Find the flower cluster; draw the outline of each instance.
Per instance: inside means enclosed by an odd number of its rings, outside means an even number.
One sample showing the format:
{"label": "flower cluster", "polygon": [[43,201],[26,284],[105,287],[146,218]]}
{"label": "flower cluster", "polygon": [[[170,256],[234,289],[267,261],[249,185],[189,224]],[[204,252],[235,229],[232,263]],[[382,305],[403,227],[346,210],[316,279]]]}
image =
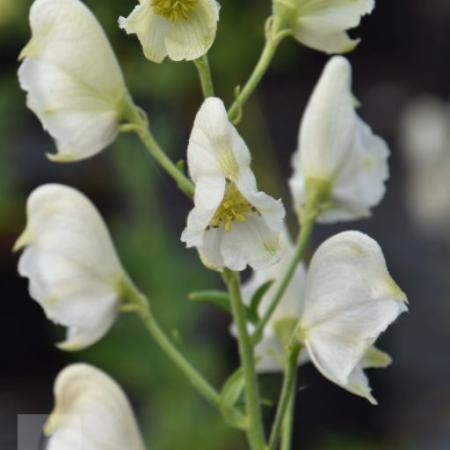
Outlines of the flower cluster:
{"label": "flower cluster", "polygon": [[[164,154],[149,129],[145,114],[134,104],[108,40],[94,16],[80,0],[34,0],[30,14],[32,38],[22,52],[18,80],[27,94],[27,104],[56,141],[57,154],[49,157],[55,161],[76,161],[96,155],[114,141],[120,131],[135,131],[150,152],[194,202],[180,240],[189,248],[195,248],[205,266],[221,273],[230,291],[220,296],[221,306],[233,313],[232,333],[238,338],[244,382],[236,389],[237,371],[218,393],[189,363],[160,328],[142,293],[137,289],[122,266],[105,223],[96,208],[82,193],[66,185],[48,184],[36,188],[28,198],[26,227],[14,248],[21,251],[18,273],[29,279],[29,295],[39,303],[50,320],[67,328],[67,338],[57,346],[64,350],[80,350],[96,343],[109,331],[121,311],[135,311],[157,343],[203,395],[221,410],[227,423],[245,430],[252,450],[275,448],[266,445],[261,418],[256,373],[284,369],[291,354],[299,365],[310,360],[325,377],[350,392],[375,403],[364,368],[388,366],[392,359],[374,346],[381,333],[407,309],[405,295],[389,274],[381,248],[371,237],[357,231],[343,231],[320,244],[308,265],[302,261],[315,222],[328,223],[366,218],[383,197],[388,176],[388,147],[357,114],[351,86],[351,64],[344,56],[330,57],[307,105],[300,125],[297,149],[292,158],[294,172],[289,182],[301,232],[293,245],[285,221],[283,202],[260,190],[251,167],[251,152],[236,128],[236,110],[241,114],[245,101],[260,78],[267,56],[284,37],[291,36],[305,45],[328,53],[342,53],[353,49],[359,41],[351,39],[346,33],[374,8],[374,0],[273,0],[273,14],[267,24],[269,45],[248,84],[236,92],[235,111],[205,89],[207,54],[215,39],[220,9],[216,0],[141,0],[128,17],[119,19],[120,28],[137,35],[147,59],[159,63],[166,59],[196,61],[206,98],[196,115],[187,147],[188,176]],[[91,448],[100,450],[145,449],[129,403],[118,385],[102,371],[83,364],[76,364],[62,370],[55,383],[55,409],[45,427],[49,450]],[[241,284],[238,273],[249,267],[254,271],[248,281]],[[237,401],[245,389],[245,413]],[[233,395],[226,395],[228,386],[233,385]],[[280,415],[286,403],[280,400]],[[275,421],[274,441],[278,431]]]}

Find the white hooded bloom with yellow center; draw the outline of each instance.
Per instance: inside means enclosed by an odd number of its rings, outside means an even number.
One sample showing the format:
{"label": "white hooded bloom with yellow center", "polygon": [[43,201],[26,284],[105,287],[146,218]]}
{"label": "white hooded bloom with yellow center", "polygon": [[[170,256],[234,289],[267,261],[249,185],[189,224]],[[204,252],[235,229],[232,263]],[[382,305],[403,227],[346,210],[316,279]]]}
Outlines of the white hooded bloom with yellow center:
{"label": "white hooded bloom with yellow center", "polygon": [[289,29],[296,40],[304,45],[326,53],[344,53],[352,50],[359,44],[359,39],[351,39],[346,31],[359,25],[362,16],[371,13],[375,5],[374,0],[273,0],[274,14],[282,19],[285,27]]}
{"label": "white hooded bloom with yellow center", "polygon": [[72,364],[60,372],[54,385],[55,407],[44,428],[44,432],[48,439],[46,450],[122,450],[126,449],[135,450],[146,450],[134,415],[129,402],[119,385],[110,377],[103,372],[87,364]]}
{"label": "white hooded bloom with yellow center", "polygon": [[290,182],[296,210],[300,213],[308,201],[314,201],[317,188],[321,190],[321,200],[328,202],[328,208],[317,218],[320,223],[351,220],[370,216],[370,209],[380,202],[385,192],[384,184],[390,174],[387,162],[389,150],[384,140],[373,134],[368,125],[361,120],[355,112],[354,99],[351,89],[351,66],[344,57],[336,56],[328,62],[306,108],[300,127],[298,141],[298,149],[293,159],[294,173]]}
{"label": "white hooded bloom with yellow center", "polygon": [[49,319],[68,328],[66,340],[58,346],[62,349],[71,351],[82,349],[94,343],[103,337],[115,321],[118,311],[121,283],[125,276],[106,226],[97,210],[85,196],[73,188],[55,184],[48,184],[37,188],[30,196],[27,203],[27,226],[15,245],[15,250],[26,247],[19,260],[19,274],[28,278],[30,295],[41,305]]}
{"label": "white hooded bloom with yellow center", "polygon": [[136,34],[143,48],[145,56],[150,60],[159,63],[163,61],[167,56],[174,61],[187,60],[194,60],[207,53],[215,38],[219,16],[219,4],[214,0],[140,0],[140,2],[127,18],[121,17],[118,25],[129,34]]}
{"label": "white hooded bloom with yellow center", "polygon": [[[303,266],[299,265],[290,284],[267,326],[262,339],[255,349],[259,372],[279,372],[283,366],[286,347],[296,328],[304,347],[299,357],[299,364],[311,360],[323,375],[350,392],[368,399],[371,403],[376,404],[363,369],[388,366],[391,362],[390,356],[373,346],[380,334],[403,312],[407,310],[405,294],[401,291],[389,275],[381,249],[375,241],[362,233],[350,231],[341,233],[329,239],[319,247],[312,260],[307,275]],[[262,300],[260,311],[262,315],[287,268],[293,251],[292,245],[287,241],[286,252],[280,262],[268,270],[258,271],[242,288],[243,298],[248,301],[262,284],[270,280],[276,280]]]}
{"label": "white hooded bloom with yellow center", "polygon": [[49,156],[54,161],[65,162],[81,160],[96,154],[109,145],[116,138],[124,100],[128,94],[119,65],[104,32],[93,15],[83,3],[78,0],[36,0],[31,7],[30,18],[32,38],[20,55],[24,59],[18,73],[21,86],[27,93],[27,106],[38,116],[44,127],[56,141],[58,154]]}
{"label": "white hooded bloom with yellow center", "polygon": [[249,265],[256,269],[275,263],[280,256],[280,233],[285,213],[282,203],[266,194],[257,190],[256,179],[250,168],[251,159],[249,150],[233,125],[229,122],[223,102],[217,98],[210,98],[205,100],[196,117],[190,139],[188,150],[188,164],[190,174],[195,184],[194,208],[188,216],[187,225],[181,237],[188,247],[196,247],[204,263],[209,267],[220,270],[224,267],[239,271]]}

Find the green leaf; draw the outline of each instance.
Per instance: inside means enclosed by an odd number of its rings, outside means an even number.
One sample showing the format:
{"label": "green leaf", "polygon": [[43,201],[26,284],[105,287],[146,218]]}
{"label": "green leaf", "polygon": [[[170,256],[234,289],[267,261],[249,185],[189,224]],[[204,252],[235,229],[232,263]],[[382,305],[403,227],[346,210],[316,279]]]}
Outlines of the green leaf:
{"label": "green leaf", "polygon": [[270,288],[275,280],[269,280],[261,285],[255,292],[250,302],[250,304],[247,308],[247,315],[248,319],[251,323],[255,325],[259,322],[259,318],[258,311],[260,304],[264,296]]}
{"label": "green leaf", "polygon": [[211,303],[216,306],[227,312],[231,313],[231,309],[229,297],[228,293],[221,291],[211,290],[206,291],[197,291],[190,293],[188,297],[190,301],[201,302],[206,302]]}
{"label": "green leaf", "polygon": [[231,426],[243,430],[247,428],[248,423],[247,418],[243,412],[237,405],[241,403],[245,382],[242,368],[240,368],[232,374],[226,381],[223,386],[220,395],[220,402],[219,406],[225,421]]}

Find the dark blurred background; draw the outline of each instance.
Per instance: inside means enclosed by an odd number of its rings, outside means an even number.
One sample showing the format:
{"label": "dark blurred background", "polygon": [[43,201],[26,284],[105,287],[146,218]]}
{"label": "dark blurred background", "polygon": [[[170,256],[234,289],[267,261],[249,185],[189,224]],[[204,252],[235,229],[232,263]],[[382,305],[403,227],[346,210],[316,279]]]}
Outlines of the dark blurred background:
{"label": "dark blurred background", "polygon": [[[48,322],[38,305],[28,297],[26,281],[18,277],[16,270],[17,256],[11,253],[12,244],[24,226],[24,204],[30,191],[44,182],[62,182],[79,188],[95,202],[109,224],[124,265],[150,297],[156,314],[169,332],[176,333],[186,354],[217,386],[235,369],[237,358],[235,343],[228,333],[229,318],[212,307],[189,303],[186,294],[195,289],[220,287],[218,276],[202,268],[194,251],[186,251],[178,240],[190,205],[148,155],[134,137],[121,136],[112,148],[85,162],[67,165],[51,164],[44,155],[55,146],[28,109],[16,78],[17,56],[29,37],[28,18],[29,0],[0,0],[0,283],[2,295],[0,317],[0,449],[16,449],[16,414],[43,414],[52,410],[52,383],[59,370],[72,361],[85,360],[109,372],[123,385],[133,402],[150,450],[246,449],[242,435],[223,426],[220,416],[201,400],[149,338],[135,318],[122,317],[108,336],[89,350],[75,354],[60,353],[53,345],[64,332]],[[422,93],[432,93],[447,102],[450,89],[450,0],[379,0],[373,12],[352,35],[363,37],[360,46],[350,56],[354,69],[354,92],[362,104],[360,114],[389,142],[392,152],[387,195],[370,220],[336,226],[318,226],[314,234],[312,249],[332,233],[349,228],[364,230],[381,243],[393,276],[409,296],[411,310],[383,336],[379,346],[393,355],[394,365],[388,369],[368,372],[379,406],[374,407],[325,380],[312,366],[301,367],[295,426],[295,448],[314,450],[449,450],[450,442],[450,233],[425,233],[414,224],[414,212],[406,209],[408,168],[402,157],[399,132],[403,113],[409,102]],[[309,95],[327,59],[324,55],[288,41],[284,42],[271,69],[247,108],[240,130],[252,150],[255,170],[261,187],[291,205],[287,185],[299,121]],[[135,0],[86,0],[105,28],[113,44],[134,97],[148,111],[151,127],[173,160],[183,158],[193,118],[202,100],[194,64],[167,62],[159,66],[145,60],[135,37],[128,37],[117,28],[117,17],[128,14],[135,5]],[[270,0],[223,0],[219,32],[210,56],[218,93],[229,103],[234,88],[248,77],[263,43],[263,24],[270,11]],[[261,378],[265,397],[275,398],[281,377],[272,375]],[[289,217],[292,232],[298,229],[292,213]],[[268,420],[274,411],[266,409]]]}

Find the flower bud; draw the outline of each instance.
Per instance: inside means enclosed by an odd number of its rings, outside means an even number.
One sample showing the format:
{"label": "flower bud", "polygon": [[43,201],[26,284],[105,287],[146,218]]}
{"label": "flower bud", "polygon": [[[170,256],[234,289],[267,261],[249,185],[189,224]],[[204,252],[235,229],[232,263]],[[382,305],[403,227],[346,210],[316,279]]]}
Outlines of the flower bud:
{"label": "flower bud", "polygon": [[319,222],[331,222],[356,219],[369,216],[371,208],[379,203],[385,192],[384,183],[388,176],[387,158],[390,153],[386,144],[380,137],[373,134],[369,127],[356,115],[354,104],[354,99],[351,90],[351,66],[345,58],[335,56],[328,62],[306,108],[299,131],[298,149],[293,158],[294,173],[290,181],[291,189],[296,209],[300,212],[306,207],[325,207],[318,219]]}
{"label": "flower bud", "polygon": [[93,344],[105,335],[116,319],[121,291],[121,283],[126,277],[118,258],[106,226],[93,204],[82,194],[76,190],[66,186],[55,184],[47,184],[36,189],[30,196],[27,203],[27,227],[16,243],[15,250],[26,247],[20,258],[18,271],[23,276],[29,278],[29,295],[41,305],[49,319],[68,328],[67,339],[58,346],[64,350],[78,350]]}
{"label": "flower bud", "polygon": [[32,38],[19,56],[23,60],[18,73],[21,86],[27,93],[27,105],[39,118],[43,126],[56,141],[58,154],[48,156],[52,161],[67,162],[81,160],[97,154],[115,140],[127,95],[127,91],[119,65],[104,32],[93,15],[83,3],[78,0],[36,0],[31,7],[30,18]]}

